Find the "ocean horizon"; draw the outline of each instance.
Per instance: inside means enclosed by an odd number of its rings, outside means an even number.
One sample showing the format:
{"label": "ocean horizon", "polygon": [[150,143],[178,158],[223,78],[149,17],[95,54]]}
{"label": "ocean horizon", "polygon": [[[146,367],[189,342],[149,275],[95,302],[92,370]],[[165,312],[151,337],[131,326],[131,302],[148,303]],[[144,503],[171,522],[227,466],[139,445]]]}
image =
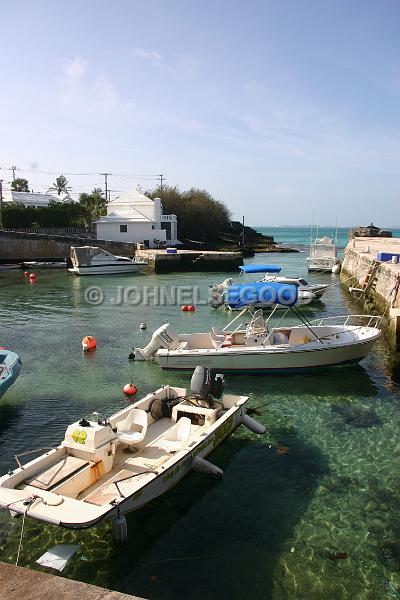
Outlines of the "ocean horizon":
{"label": "ocean horizon", "polygon": [[[311,241],[318,237],[327,236],[337,240],[337,248],[343,248],[347,245],[349,232],[352,227],[320,226],[313,226],[312,232],[309,225],[307,226],[252,226],[255,230],[265,235],[273,236],[275,242],[285,245],[303,248],[309,246]],[[400,237],[400,227],[381,227],[381,229],[387,229],[392,232],[393,237]]]}

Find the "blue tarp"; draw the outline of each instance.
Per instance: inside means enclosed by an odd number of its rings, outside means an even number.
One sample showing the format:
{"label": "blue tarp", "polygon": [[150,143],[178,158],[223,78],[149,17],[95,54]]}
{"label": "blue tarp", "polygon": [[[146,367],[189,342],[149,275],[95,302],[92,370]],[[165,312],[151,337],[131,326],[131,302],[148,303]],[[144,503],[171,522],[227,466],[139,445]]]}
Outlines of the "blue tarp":
{"label": "blue tarp", "polygon": [[254,282],[254,283],[235,285],[229,287],[226,293],[226,304],[233,308],[240,308],[260,303],[265,304],[279,304],[288,306],[292,306],[297,302],[298,296],[298,287],[294,285],[285,284],[273,282]]}
{"label": "blue tarp", "polygon": [[242,272],[247,273],[259,273],[263,272],[278,273],[281,271],[281,267],[278,265],[268,265],[254,264],[251,264],[247,265],[239,266],[239,268]]}
{"label": "blue tarp", "polygon": [[378,253],[378,260],[382,262],[388,262],[392,261],[392,257],[395,256],[397,256],[398,260],[399,263],[400,261],[400,254],[395,253],[379,252]]}

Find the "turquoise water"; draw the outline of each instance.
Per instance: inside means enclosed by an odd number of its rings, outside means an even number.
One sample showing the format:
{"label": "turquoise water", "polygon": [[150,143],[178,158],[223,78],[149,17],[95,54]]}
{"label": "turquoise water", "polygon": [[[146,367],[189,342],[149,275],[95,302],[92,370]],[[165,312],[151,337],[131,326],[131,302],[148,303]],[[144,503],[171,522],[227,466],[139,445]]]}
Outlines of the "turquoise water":
{"label": "turquoise water", "polygon": [[[310,243],[310,227],[269,227],[255,226],[256,230],[266,235],[272,235],[276,241],[291,246],[302,248],[308,247]],[[312,241],[317,237],[327,236],[335,240],[337,237],[337,247],[343,249],[348,241],[348,233],[350,228],[344,227],[334,228],[336,227],[319,227],[313,226]],[[400,229],[389,228],[394,237],[400,237]]]}
{"label": "turquoise water", "polygon": [[[19,564],[36,569],[35,560],[54,543],[80,543],[79,551],[62,575],[153,599],[210,598],[254,598],[278,600],[367,600],[400,597],[399,419],[400,381],[398,362],[382,341],[359,366],[329,369],[310,375],[256,378],[228,377],[227,388],[232,393],[250,394],[252,407],[263,406],[257,418],[267,426],[267,433],[260,437],[240,427],[210,458],[224,470],[224,480],[216,482],[194,473],[164,496],[128,517],[129,543],[126,549],[112,547],[109,522],[84,532],[72,532],[27,520]],[[196,331],[228,322],[226,312],[200,305],[195,313],[182,313],[177,306],[112,305],[120,286],[195,285],[204,299],[209,284],[223,280],[227,273],[150,275],[76,278],[60,271],[40,272],[33,286],[18,272],[0,273],[0,345],[6,344],[19,353],[24,363],[20,377],[0,401],[0,474],[14,467],[14,453],[59,443],[68,423],[94,410],[110,415],[127,403],[120,389],[132,379],[142,395],[167,382],[186,385],[187,377],[162,372],[152,363],[131,363],[127,359],[131,346],[146,343],[153,329],[168,320],[178,330]],[[15,561],[21,529],[21,519],[11,520],[6,512],[0,512],[0,560]],[[308,317],[356,311],[347,295],[333,285],[318,305],[306,308]],[[280,262],[288,274],[306,275],[305,254],[258,255],[253,262]],[[88,286],[101,286],[105,302],[96,307],[84,301]],[[96,335],[98,347],[94,354],[82,355],[81,340],[87,334]],[[314,274],[308,280],[338,283],[334,274]],[[138,328],[142,321],[147,322],[147,332]]]}

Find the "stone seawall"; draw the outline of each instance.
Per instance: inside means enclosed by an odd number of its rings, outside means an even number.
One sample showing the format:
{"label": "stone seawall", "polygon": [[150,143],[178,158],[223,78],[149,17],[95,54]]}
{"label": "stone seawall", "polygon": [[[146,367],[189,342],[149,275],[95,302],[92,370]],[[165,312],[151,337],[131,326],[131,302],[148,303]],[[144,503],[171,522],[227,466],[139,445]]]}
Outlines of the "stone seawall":
{"label": "stone seawall", "polygon": [[[400,270],[399,265],[388,262],[376,262],[378,251],[398,252],[397,246],[388,247],[389,242],[394,241],[389,239],[361,238],[355,238],[346,246],[340,279],[344,287],[360,289],[366,288],[364,292],[352,291],[352,297],[361,303],[365,311],[371,314],[385,314],[384,324],[387,330],[391,344],[395,347],[400,348],[400,289],[396,290]],[[366,286],[364,282],[373,269],[377,266],[374,275]]]}
{"label": "stone seawall", "polygon": [[4,231],[0,230],[0,263],[16,263],[33,260],[42,260],[61,261],[70,256],[70,246],[78,246],[91,245],[100,247],[105,250],[114,254],[134,257],[137,246],[133,243],[117,242],[102,240],[98,240],[94,238],[83,238],[75,236],[65,236],[18,232]]}

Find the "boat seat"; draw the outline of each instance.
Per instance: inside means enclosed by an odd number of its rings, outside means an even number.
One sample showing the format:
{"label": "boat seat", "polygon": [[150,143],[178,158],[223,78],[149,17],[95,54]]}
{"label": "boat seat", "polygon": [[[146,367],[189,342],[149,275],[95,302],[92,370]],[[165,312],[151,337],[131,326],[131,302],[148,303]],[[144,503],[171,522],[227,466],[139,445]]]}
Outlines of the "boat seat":
{"label": "boat seat", "polygon": [[217,334],[212,328],[212,330],[209,335],[210,335],[210,339],[213,347],[216,349],[220,348],[225,341],[227,337],[223,334]]}
{"label": "boat seat", "polygon": [[172,451],[178,449],[182,442],[186,440],[190,437],[191,429],[191,422],[190,418],[186,417],[181,417],[173,427],[166,433],[159,445],[167,451]]}
{"label": "boat seat", "polygon": [[143,440],[147,432],[148,420],[148,414],[144,410],[133,408],[125,419],[117,423],[117,432],[116,434],[117,440],[128,445],[133,445]]}

